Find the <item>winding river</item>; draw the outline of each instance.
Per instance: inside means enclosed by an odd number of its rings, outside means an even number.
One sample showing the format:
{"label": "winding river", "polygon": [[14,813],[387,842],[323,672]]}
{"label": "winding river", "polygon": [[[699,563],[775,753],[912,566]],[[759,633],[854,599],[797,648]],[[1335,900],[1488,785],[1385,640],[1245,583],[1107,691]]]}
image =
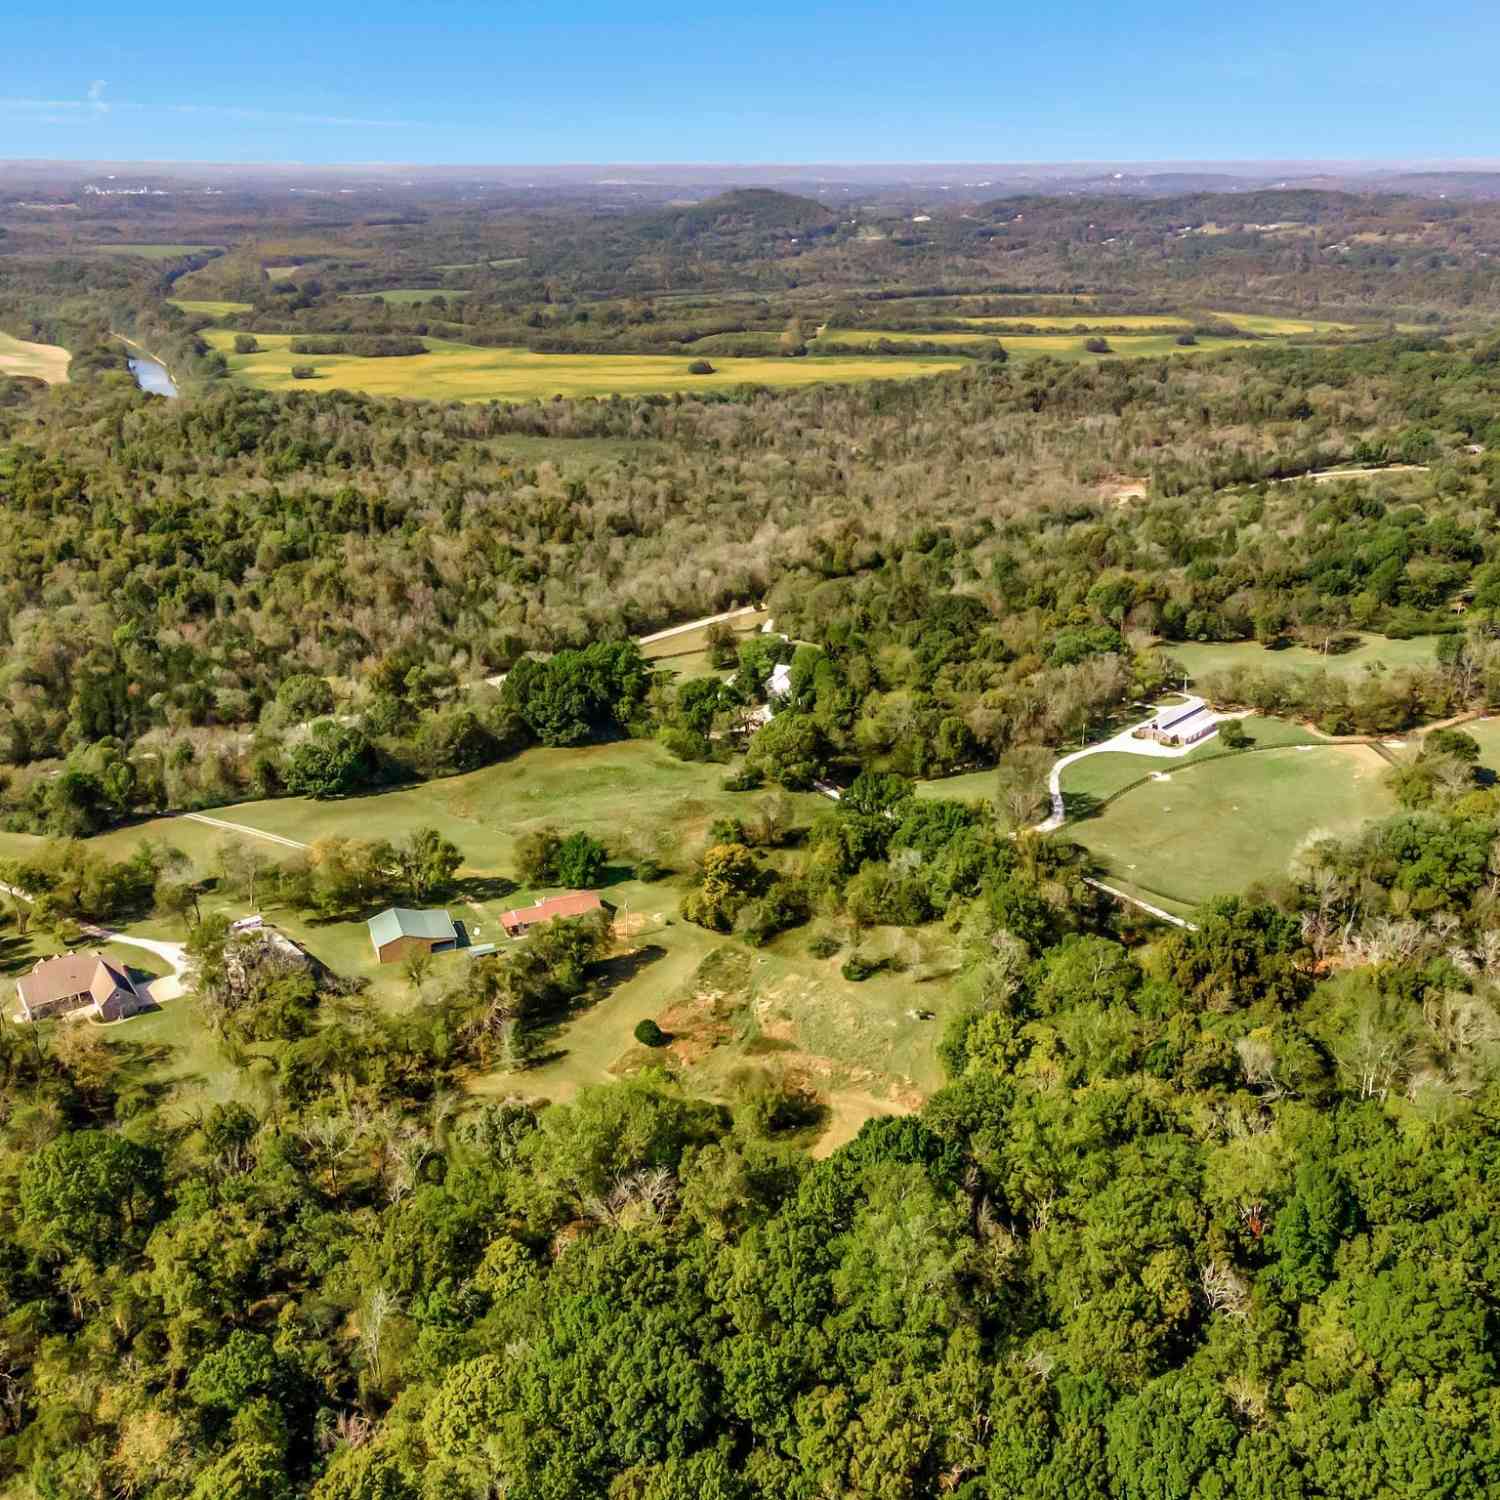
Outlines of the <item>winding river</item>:
{"label": "winding river", "polygon": [[167,370],[160,362],[145,355],[133,355],[128,359],[129,367],[141,390],[167,397],[177,397],[179,393]]}

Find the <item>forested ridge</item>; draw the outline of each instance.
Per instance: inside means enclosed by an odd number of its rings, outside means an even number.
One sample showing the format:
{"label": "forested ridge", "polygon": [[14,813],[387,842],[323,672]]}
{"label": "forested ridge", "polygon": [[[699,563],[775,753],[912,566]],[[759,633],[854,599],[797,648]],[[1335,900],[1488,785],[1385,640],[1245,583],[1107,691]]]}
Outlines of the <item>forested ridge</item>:
{"label": "forested ridge", "polygon": [[[70,348],[69,384],[0,379],[0,813],[0,962],[100,941],[90,921],[185,934],[184,1058],[140,1022],[0,1024],[0,1494],[20,1500],[1230,1500],[1482,1500],[1500,1488],[1500,793],[1472,723],[1369,748],[1386,811],[1341,837],[1312,825],[1285,868],[1166,927],[1110,900],[1077,827],[1040,834],[1055,757],[1183,682],[1175,650],[1244,642],[1195,687],[1220,704],[1296,718],[1278,752],[1254,720],[1221,730],[1219,766],[1355,734],[1373,740],[1500,706],[1500,346],[1479,325],[1494,301],[1494,207],[1320,193],[992,202],[918,224],[903,201],[846,216],[785,194],[736,193],[697,206],[581,217],[549,205],[483,215],[399,200],[284,204],[259,242],[246,237],[265,200],[86,203],[71,223],[19,221],[0,254],[0,328]],[[985,315],[1070,316],[1100,286],[1122,317],[1262,298],[1359,314],[1355,331],[1177,360],[975,360],[937,379],[669,397],[467,405],[247,389],[198,335],[208,323],[389,352],[430,336],[632,348],[746,337],[800,359],[817,320],[943,333],[962,289]],[[345,937],[382,906],[519,902],[518,887],[603,889],[628,879],[684,945],[686,988],[745,1049],[705,1098],[669,1017],[631,912],[554,921],[516,942],[403,966],[404,995],[230,927],[242,911]],[[444,831],[381,821],[188,854],[130,825],[158,813],[294,794],[361,816],[361,793],[506,762],[517,787],[550,753],[560,796],[478,880]],[[746,998],[759,965],[795,951],[842,981],[850,1028],[891,1024],[862,998],[889,979],[942,1076],[817,1157],[817,1090],[779,1062],[796,1049]],[[613,751],[638,752],[682,829],[581,826],[566,778]],[[549,1101],[532,1068],[559,1037],[576,1046],[628,983],[636,1049]],[[770,631],[706,630],[691,673],[649,660],[632,637],[744,603],[765,603]],[[220,247],[161,260],[83,258],[101,237],[166,225]],[[123,332],[169,360],[187,399],[145,397],[121,369]],[[396,272],[471,295],[413,304],[349,302]],[[1340,672],[1345,652],[1423,637],[1418,665]],[[982,769],[982,800],[914,784]],[[225,314],[179,310],[167,297],[242,300]],[[488,803],[461,822],[493,845]],[[1345,465],[1391,473],[1317,482]]]}
{"label": "forested ridge", "polygon": [[[607,641],[764,596],[784,633],[824,648],[819,708],[831,754],[920,776],[984,763],[1015,744],[1057,743],[1167,671],[1153,640],[1305,637],[1321,644],[1354,627],[1405,634],[1456,629],[1451,600],[1474,597],[1468,640],[1483,649],[1493,604],[1495,395],[1500,373],[1489,344],[1455,352],[1403,340],[1346,349],[1241,351],[1204,362],[989,367],[935,380],[706,401],[660,398],[519,406],[448,406],[228,389],[176,406],[143,398],[119,375],[61,388],[5,409],[0,475],[10,519],[0,611],[7,640],[0,759],[15,769],[8,802],[29,827],[46,821],[32,794],[36,771],[79,757],[133,763],[121,812],[185,806],[279,786],[296,725],[340,702],[388,745],[388,772],[454,769],[452,711],[486,704],[474,685],[531,654]],[[1255,484],[1346,462],[1419,464],[1408,506],[1329,488]],[[1465,704],[1468,685],[1405,683],[1394,706],[1314,703],[1333,728],[1399,727],[1419,702]],[[510,720],[490,718],[487,752],[466,735],[468,762],[517,743]],[[1149,496],[1118,504],[1109,484],[1138,474]],[[657,724],[675,717],[670,693],[650,707]],[[335,683],[305,698],[297,684],[311,676]]]}

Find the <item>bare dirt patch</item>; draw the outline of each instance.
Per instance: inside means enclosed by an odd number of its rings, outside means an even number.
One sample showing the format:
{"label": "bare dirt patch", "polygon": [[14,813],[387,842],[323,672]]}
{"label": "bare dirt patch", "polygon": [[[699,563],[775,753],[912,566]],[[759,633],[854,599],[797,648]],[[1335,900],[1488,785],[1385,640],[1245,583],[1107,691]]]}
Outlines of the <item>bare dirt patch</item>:
{"label": "bare dirt patch", "polygon": [[1101,482],[1095,489],[1100,498],[1121,506],[1128,504],[1131,500],[1142,499],[1147,495],[1149,480],[1147,476],[1133,476],[1113,475]]}

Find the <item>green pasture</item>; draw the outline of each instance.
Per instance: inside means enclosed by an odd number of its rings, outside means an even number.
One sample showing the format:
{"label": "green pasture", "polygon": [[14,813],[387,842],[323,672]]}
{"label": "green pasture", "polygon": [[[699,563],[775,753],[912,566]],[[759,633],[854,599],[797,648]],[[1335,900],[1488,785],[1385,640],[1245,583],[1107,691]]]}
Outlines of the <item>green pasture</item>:
{"label": "green pasture", "polygon": [[87,247],[99,253],[135,256],[152,260],[180,259],[189,256],[221,251],[225,248],[220,245],[173,243],[121,243],[97,244]]}
{"label": "green pasture", "polygon": [[252,304],[234,301],[206,299],[168,299],[169,303],[185,313],[219,318],[254,310]]}
{"label": "green pasture", "polygon": [[1306,675],[1321,671],[1348,679],[1361,678],[1370,672],[1381,673],[1411,668],[1426,668],[1434,665],[1438,636],[1421,636],[1408,639],[1390,639],[1373,635],[1360,635],[1358,645],[1346,652],[1323,652],[1296,644],[1273,650],[1254,642],[1158,642],[1158,649],[1182,667],[1196,683],[1208,674],[1245,667],[1261,673]]}
{"label": "green pasture", "polygon": [[1201,316],[1216,322],[1224,322],[1253,333],[1276,336],[1311,335],[1368,331],[1372,325],[1322,319],[1311,319],[1273,314],[1258,314],[1219,310],[1208,310]]}
{"label": "green pasture", "polygon": [[[547,355],[520,348],[492,349],[428,338],[426,354],[391,358],[292,354],[289,335],[258,335],[261,352],[240,356],[233,352],[233,334],[226,330],[206,330],[205,339],[226,356],[232,374],[250,384],[274,390],[355,390],[378,396],[470,401],[545,399],[555,395],[582,397],[685,391],[733,390],[743,384],[790,387],[829,382],[919,377],[959,367],[957,361],[937,358],[890,359],[858,357],[804,360],[775,358],[728,358],[716,361],[714,375],[691,375],[688,356],[630,355]],[[294,380],[292,366],[311,365],[317,373],[313,380]]]}
{"label": "green pasture", "polygon": [[[645,657],[664,666],[683,672],[682,662],[702,657],[706,662],[709,626],[702,627],[643,644],[641,650]],[[767,611],[758,610],[725,622],[741,641],[758,633],[770,617]],[[696,672],[685,675],[701,675]]]}
{"label": "green pasture", "polygon": [[[943,935],[877,928],[860,936],[859,948],[877,958],[904,950],[914,965],[903,972],[883,972],[855,985],[838,972],[848,949],[824,960],[811,957],[806,929],[782,935],[767,949],[755,950],[660,914],[635,934],[639,968],[563,1032],[559,1055],[521,1073],[498,1071],[473,1081],[475,1093],[567,1099],[581,1086],[626,1075],[647,1066],[664,1066],[702,1094],[726,1098],[748,1072],[767,1071],[801,1078],[829,1101],[820,1151],[849,1139],[869,1116],[913,1108],[943,1081],[935,1043],[958,998],[946,979]],[[633,1026],[648,1015],[675,1039],[671,1046],[655,1053],[634,1043]]]}
{"label": "green pasture", "polygon": [[1480,745],[1480,764],[1500,776],[1500,716],[1488,716],[1482,719],[1464,723],[1458,727],[1475,739]]}
{"label": "green pasture", "polygon": [[1085,347],[1087,336],[1055,334],[1006,336],[1003,343],[1012,358],[1047,357],[1067,362],[1097,362],[1114,358],[1133,358],[1190,356],[1250,346],[1254,340],[1226,338],[1203,338],[1193,345],[1178,345],[1175,334],[1105,336],[1110,346],[1109,353],[1093,353]]}
{"label": "green pasture", "polygon": [[[1054,334],[1006,335],[1002,342],[1012,359],[1047,357],[1068,362],[1094,362],[1116,358],[1136,358],[1189,355],[1248,346],[1253,339],[1204,338],[1192,345],[1179,345],[1174,334],[1128,334],[1108,336],[1109,353],[1095,353],[1084,347],[1090,335],[1081,333]],[[981,348],[988,341],[967,333],[923,333],[906,330],[853,329],[827,328],[819,337],[827,342],[871,346],[883,340],[899,343],[933,342]]]}
{"label": "green pasture", "polygon": [[1003,329],[1028,325],[1046,330],[1068,331],[1089,333],[1112,328],[1141,329],[1177,328],[1185,330],[1193,326],[1194,318],[1178,314],[1113,314],[1095,308],[1076,316],[1046,315],[967,316],[961,321],[979,328]]}
{"label": "green pasture", "polygon": [[[1063,768],[1060,781],[1070,816],[1078,806],[1085,807],[1108,798],[1135,782],[1159,772],[1172,773],[1175,769],[1188,767],[1216,757],[1247,752],[1228,752],[1216,735],[1203,742],[1178,759],[1115,751],[1103,751],[1083,758]],[[1300,725],[1284,719],[1250,715],[1241,720],[1257,751],[1288,746],[1326,744],[1326,740]]]}
{"label": "green pasture", "polygon": [[982,347],[999,340],[993,336],[986,338],[978,328],[973,332],[926,332],[911,330],[892,330],[864,328],[824,327],[816,337],[823,343],[862,346],[874,346],[883,342],[898,344],[913,343]]}
{"label": "green pasture", "polygon": [[65,382],[71,357],[66,348],[21,340],[0,332],[0,375],[35,377],[51,383]]}
{"label": "green pasture", "polygon": [[[339,802],[267,801],[216,809],[212,816],[304,841],[335,835],[398,840],[416,826],[437,826],[463,849],[467,860],[445,905],[476,942],[501,940],[498,913],[544,893],[513,885],[515,839],[541,823],[586,830],[603,839],[614,857],[602,893],[614,912],[622,949],[610,962],[600,998],[544,1039],[545,1063],[519,1074],[496,1072],[468,1080],[476,1094],[559,1098],[651,1062],[664,1063],[706,1090],[727,1093],[741,1068],[765,1066],[794,1071],[830,1100],[829,1128],[841,1140],[872,1114],[913,1107],[942,1080],[933,1045],[954,999],[946,984],[942,933],[881,931],[861,935],[860,946],[875,954],[900,953],[908,968],[853,985],[838,973],[847,949],[829,960],[809,955],[810,928],[798,929],[758,952],[686,923],[677,915],[684,875],[716,816],[752,816],[757,796],[723,791],[724,767],[679,763],[647,741],[572,750],[540,750],[466,776]],[[172,1105],[187,1112],[229,1097],[255,1098],[263,1065],[236,1066],[199,1024],[190,998],[108,1030],[109,1039],[138,1061],[141,1081],[169,1088]],[[339,973],[367,981],[367,990],[351,1004],[395,1011],[421,1005],[454,980],[468,961],[462,953],[438,956],[422,990],[414,990],[396,965],[376,964],[362,920],[328,923],[267,906],[265,915]],[[251,841],[272,861],[296,857],[290,849],[183,818],[165,818],[105,834],[96,843],[118,858],[130,854],[143,837],[163,839],[186,852],[200,875],[211,875],[224,841]],[[740,955],[735,986],[718,997],[726,1024],[699,1015],[707,992],[698,970],[706,957],[727,945]],[[633,1041],[633,1027],[644,1016],[662,1017],[685,1034],[680,1054],[647,1056]],[[635,879],[630,860],[649,851],[669,868],[650,883]],[[793,796],[793,820],[804,825],[827,805],[817,796]],[[131,927],[138,935],[181,939],[186,933],[157,918]],[[0,859],[24,853],[39,842],[24,835],[0,835]],[[246,903],[209,891],[203,907],[241,916]]]}
{"label": "green pasture", "polygon": [[[1368,745],[1300,745],[1192,760],[1159,762],[1159,774],[1124,792],[1095,815],[1068,824],[1065,836],[1085,845],[1100,859],[1108,875],[1154,897],[1192,907],[1215,895],[1238,893],[1253,882],[1287,875],[1297,852],[1323,837],[1351,835],[1367,822],[1392,814],[1397,806],[1383,783],[1388,764]],[[1096,772],[1100,779],[1117,767]]]}
{"label": "green pasture", "polygon": [[347,300],[373,300],[377,298],[394,305],[408,305],[424,303],[435,297],[441,297],[449,301],[460,299],[471,295],[466,289],[453,290],[442,288],[399,288],[368,292],[346,293],[342,294]]}

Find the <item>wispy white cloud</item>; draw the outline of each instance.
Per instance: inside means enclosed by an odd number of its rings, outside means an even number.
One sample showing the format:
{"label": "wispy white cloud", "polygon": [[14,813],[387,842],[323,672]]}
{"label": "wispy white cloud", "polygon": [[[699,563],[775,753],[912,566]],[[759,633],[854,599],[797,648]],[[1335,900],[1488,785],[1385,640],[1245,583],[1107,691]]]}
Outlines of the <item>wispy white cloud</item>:
{"label": "wispy white cloud", "polygon": [[230,105],[178,103],[157,104],[105,99],[106,80],[92,80],[83,98],[69,99],[47,99],[13,96],[0,98],[0,112],[32,116],[35,123],[66,125],[88,123],[117,110],[140,114],[183,114],[264,123],[371,129],[395,128],[410,129],[430,128],[426,122],[385,118],[370,118],[311,112],[270,110]]}

